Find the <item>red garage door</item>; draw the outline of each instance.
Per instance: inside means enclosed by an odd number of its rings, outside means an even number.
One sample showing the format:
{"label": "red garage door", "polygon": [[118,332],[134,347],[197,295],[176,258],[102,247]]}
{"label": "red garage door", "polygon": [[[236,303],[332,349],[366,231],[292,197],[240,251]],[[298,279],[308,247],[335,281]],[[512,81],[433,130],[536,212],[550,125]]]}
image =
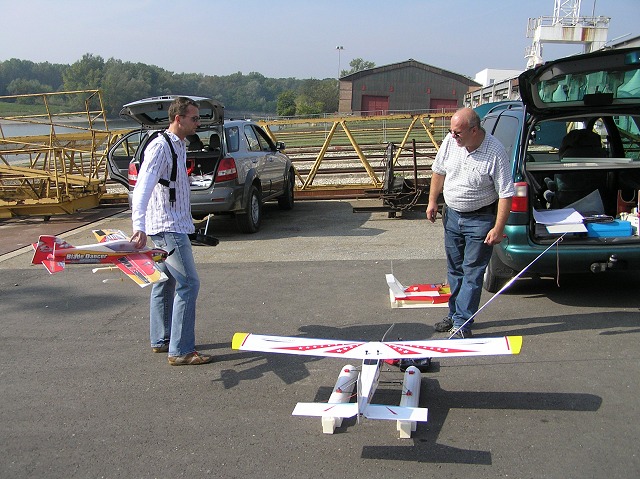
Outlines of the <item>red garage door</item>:
{"label": "red garage door", "polygon": [[376,115],[386,115],[388,111],[389,107],[389,98],[385,96],[362,95],[361,108],[363,116]]}
{"label": "red garage door", "polygon": [[430,104],[430,110],[446,111],[450,111],[457,110],[458,108],[457,100],[453,99],[431,99]]}

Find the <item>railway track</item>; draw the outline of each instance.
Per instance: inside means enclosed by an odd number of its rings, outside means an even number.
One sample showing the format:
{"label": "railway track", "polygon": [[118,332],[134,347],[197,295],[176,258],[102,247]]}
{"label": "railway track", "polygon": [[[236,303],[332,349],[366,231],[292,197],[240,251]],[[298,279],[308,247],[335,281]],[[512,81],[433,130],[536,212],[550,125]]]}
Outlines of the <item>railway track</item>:
{"label": "railway track", "polygon": [[[296,198],[301,200],[308,199],[351,199],[375,196],[375,190],[381,190],[379,185],[374,185],[359,156],[351,149],[340,147],[331,147],[325,153],[310,186],[302,187],[318,160],[318,148],[300,147],[301,148],[287,148],[286,153],[290,157],[297,172],[296,187]],[[437,152],[432,144],[416,144],[416,160],[418,184],[426,184],[431,173],[431,165]],[[386,145],[362,145],[369,166],[383,184],[386,172]],[[402,176],[414,180],[413,148],[405,148],[398,157],[394,167],[394,176]],[[127,188],[108,179],[107,184],[108,193],[101,198],[101,204],[127,204]]]}

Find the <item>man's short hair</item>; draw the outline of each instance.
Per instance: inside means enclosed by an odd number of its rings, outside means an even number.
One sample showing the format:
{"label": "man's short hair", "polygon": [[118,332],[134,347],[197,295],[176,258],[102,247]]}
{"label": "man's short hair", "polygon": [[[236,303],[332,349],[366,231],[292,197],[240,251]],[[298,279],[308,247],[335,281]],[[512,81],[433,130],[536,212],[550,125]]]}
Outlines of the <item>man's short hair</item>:
{"label": "man's short hair", "polygon": [[481,126],[481,121],[479,116],[475,110],[471,110],[468,120],[468,127],[471,128],[475,127],[480,128]]}
{"label": "man's short hair", "polygon": [[197,108],[199,108],[198,104],[193,100],[189,98],[185,97],[176,97],[170,105],[168,111],[169,120],[172,124],[174,121],[176,116],[183,116],[187,114],[189,106],[194,106]]}

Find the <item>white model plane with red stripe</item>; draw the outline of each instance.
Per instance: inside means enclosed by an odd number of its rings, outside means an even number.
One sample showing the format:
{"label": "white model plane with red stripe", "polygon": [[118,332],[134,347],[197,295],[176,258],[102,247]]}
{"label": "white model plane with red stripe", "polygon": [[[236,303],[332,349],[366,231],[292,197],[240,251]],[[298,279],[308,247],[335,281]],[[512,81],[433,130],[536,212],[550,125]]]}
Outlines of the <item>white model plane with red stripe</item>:
{"label": "white model plane with red stripe", "polygon": [[41,235],[38,242],[32,245],[35,251],[32,261],[33,264],[43,264],[51,275],[64,270],[67,264],[107,264],[111,266],[93,268],[93,272],[118,268],[140,286],[144,287],[156,282],[167,281],[167,275],[156,267],[156,262],[164,261],[169,254],[164,250],[156,248],[147,248],[138,249],[121,230],[94,230],[93,232],[100,243],[78,246],[73,246],[62,239],[51,235]]}
{"label": "white model plane with red stripe", "polygon": [[297,403],[292,415],[344,418],[356,416],[372,419],[383,419],[401,421],[427,421],[427,408],[372,404],[371,401],[378,385],[381,367],[385,360],[392,360],[490,355],[506,355],[519,354],[522,343],[522,336],[511,336],[488,338],[451,339],[406,341],[375,341],[371,342],[260,335],[247,333],[236,333],[232,340],[232,348],[238,350],[352,359],[358,359],[363,362],[357,378],[357,399],[355,403],[348,402],[330,403]]}

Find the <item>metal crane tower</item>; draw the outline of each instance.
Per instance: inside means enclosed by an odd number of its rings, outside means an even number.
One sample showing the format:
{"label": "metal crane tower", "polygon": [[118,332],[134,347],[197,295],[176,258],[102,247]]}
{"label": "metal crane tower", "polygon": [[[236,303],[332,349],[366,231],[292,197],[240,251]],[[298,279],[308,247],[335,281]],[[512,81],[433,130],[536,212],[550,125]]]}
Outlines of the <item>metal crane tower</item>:
{"label": "metal crane tower", "polygon": [[533,38],[532,46],[526,49],[525,54],[527,61],[527,70],[543,62],[542,55],[542,43],[583,44],[583,52],[585,53],[597,50],[603,47],[607,40],[610,17],[598,16],[580,16],[580,10],[581,0],[555,0],[553,17],[544,16],[537,18],[528,18],[527,38]]}

